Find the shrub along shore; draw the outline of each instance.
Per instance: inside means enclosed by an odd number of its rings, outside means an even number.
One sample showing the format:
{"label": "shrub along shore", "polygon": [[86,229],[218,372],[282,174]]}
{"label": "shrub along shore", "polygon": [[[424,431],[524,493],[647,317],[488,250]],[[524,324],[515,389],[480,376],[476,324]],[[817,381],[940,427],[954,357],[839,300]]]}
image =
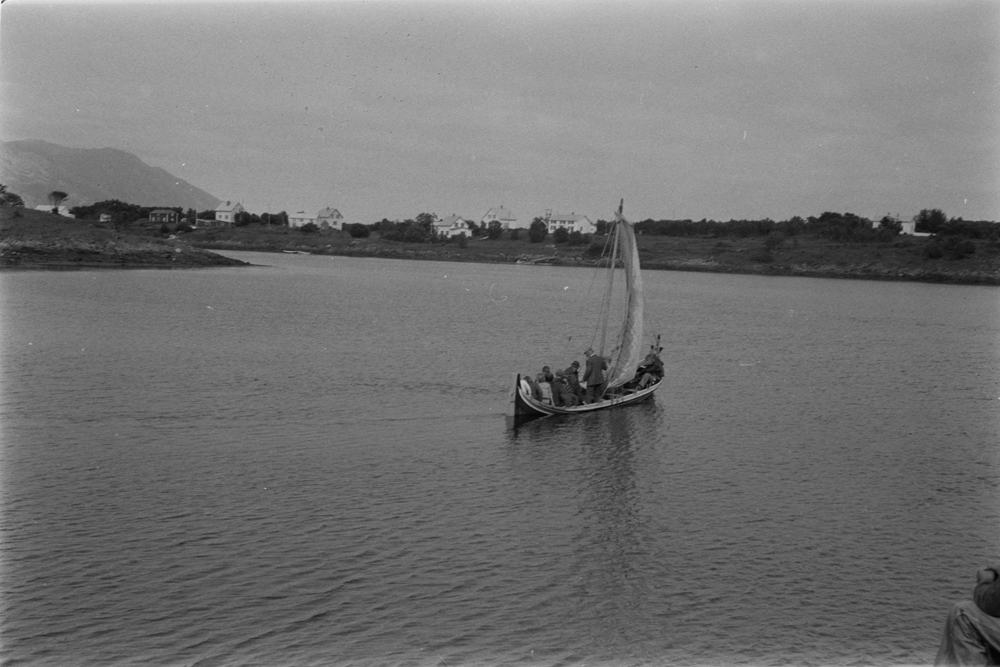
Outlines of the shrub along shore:
{"label": "shrub along shore", "polygon": [[[192,229],[183,223],[172,228],[135,221],[126,225],[62,218],[50,213],[0,206],[0,268],[51,268],[112,267],[127,268],[225,266],[245,264],[209,251],[216,250],[305,253],[327,255],[466,262],[596,266],[600,261],[606,235],[547,235],[539,240],[530,238],[527,230],[488,233],[485,228],[468,237],[429,241],[429,234],[419,234],[418,222],[351,225],[348,231],[301,229],[257,224]],[[940,219],[935,236],[900,235],[898,223],[873,228],[870,222],[847,214],[825,213],[818,218],[784,221],[731,221],[727,223],[679,221],[641,221],[636,225],[641,264],[645,270],[676,270],[764,275],[920,281],[959,284],[1000,285],[1000,225]]]}
{"label": "shrub along shore", "polygon": [[[639,223],[637,239],[641,264],[645,270],[674,270],[765,275],[917,281],[959,284],[1000,285],[1000,235],[976,239],[955,234],[920,237],[887,231],[849,238],[798,231],[789,235],[779,228],[763,235],[727,236],[696,235],[676,236],[656,233]],[[384,239],[377,231],[360,238],[341,231],[303,233],[293,228],[253,226],[198,229],[189,235],[191,244],[207,249],[273,252],[303,252],[311,254],[490,263],[527,263],[574,266],[593,266],[599,263],[606,236],[583,237],[583,243],[555,242],[550,234],[540,242],[530,242],[524,229],[512,240],[508,231],[493,239],[483,234],[460,241],[414,242]]]}
{"label": "shrub along shore", "polygon": [[34,269],[67,270],[89,268],[187,268],[246,265],[247,263],[195,247],[185,240],[156,238],[76,220],[49,213],[16,207],[0,206],[0,269]]}

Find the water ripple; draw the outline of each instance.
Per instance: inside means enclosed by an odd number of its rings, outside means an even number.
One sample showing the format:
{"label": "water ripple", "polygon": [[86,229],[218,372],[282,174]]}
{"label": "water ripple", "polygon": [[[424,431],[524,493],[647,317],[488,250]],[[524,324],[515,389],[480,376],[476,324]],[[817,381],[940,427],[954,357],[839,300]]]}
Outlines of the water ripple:
{"label": "water ripple", "polygon": [[[455,300],[430,263],[331,261],[299,271],[294,257],[282,271],[234,273],[4,277],[5,297],[24,317],[6,326],[1,407],[3,417],[0,617],[5,665],[507,665],[904,664],[930,661],[948,605],[969,592],[976,567],[997,553],[997,421],[985,396],[1000,395],[994,292],[964,290],[965,306],[934,287],[677,274],[650,277],[651,312],[671,312],[668,384],[652,402],[619,411],[544,420],[508,431],[502,417],[508,371],[568,363],[574,355],[537,326],[539,312],[558,331],[576,328],[589,273],[446,265],[505,294],[503,303]],[[219,307],[208,314],[188,307],[189,294],[211,294]],[[441,346],[441,322],[456,322],[452,334],[474,346]]]}

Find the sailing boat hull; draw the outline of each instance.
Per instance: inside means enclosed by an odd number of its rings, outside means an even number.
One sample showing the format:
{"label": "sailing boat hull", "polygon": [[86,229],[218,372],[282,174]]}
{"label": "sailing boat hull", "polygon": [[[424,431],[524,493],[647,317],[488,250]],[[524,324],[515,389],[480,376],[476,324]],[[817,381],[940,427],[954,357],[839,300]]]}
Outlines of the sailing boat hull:
{"label": "sailing boat hull", "polygon": [[650,398],[662,382],[662,379],[643,389],[610,398],[599,402],[569,407],[561,407],[537,401],[525,392],[521,384],[521,375],[514,373],[508,397],[507,418],[514,421],[512,425],[516,426],[529,420],[547,416],[576,414],[617,407],[639,402]]}

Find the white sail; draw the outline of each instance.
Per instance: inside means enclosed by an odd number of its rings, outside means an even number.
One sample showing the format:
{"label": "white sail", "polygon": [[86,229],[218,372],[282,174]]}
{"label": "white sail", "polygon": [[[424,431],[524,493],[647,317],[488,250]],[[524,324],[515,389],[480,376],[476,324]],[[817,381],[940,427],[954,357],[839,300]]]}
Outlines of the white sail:
{"label": "white sail", "polygon": [[606,387],[611,388],[619,386],[633,379],[643,354],[643,311],[644,307],[643,288],[637,245],[634,232],[633,224],[623,217],[620,208],[616,215],[616,227],[618,254],[623,264],[626,283],[625,290],[626,295],[625,316],[617,341],[617,354],[612,358]]}
{"label": "white sail", "polygon": [[[607,283],[590,349],[607,361],[607,372],[604,376],[604,389],[617,390],[580,402],[571,398],[567,401],[547,402],[533,395],[534,388],[530,384],[530,377],[515,373],[509,390],[507,414],[509,421],[515,428],[525,421],[544,416],[575,414],[627,405],[650,398],[662,382],[662,378],[648,375],[627,389],[621,388],[634,379],[643,354],[643,287],[634,228],[622,215],[623,201],[616,214],[617,219],[609,237],[611,245],[606,274]],[[605,353],[606,345],[613,346],[609,354]]]}

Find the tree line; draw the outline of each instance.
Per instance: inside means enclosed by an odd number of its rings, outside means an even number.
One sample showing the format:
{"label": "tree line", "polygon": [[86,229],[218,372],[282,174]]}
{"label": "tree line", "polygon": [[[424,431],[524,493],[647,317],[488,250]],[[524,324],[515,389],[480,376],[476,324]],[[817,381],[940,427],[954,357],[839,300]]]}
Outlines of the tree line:
{"label": "tree line", "polygon": [[[783,221],[745,219],[728,221],[648,219],[635,223],[636,233],[677,237],[729,238],[768,237],[777,245],[781,239],[802,235],[812,235],[838,242],[870,243],[890,241],[902,232],[902,221],[887,215],[875,224],[869,219],[850,213],[825,212],[820,215],[806,218],[795,216]],[[912,218],[915,232],[934,235],[928,250],[930,257],[937,253],[954,256],[956,252],[974,253],[974,245],[968,242],[977,239],[1000,243],[1000,224],[990,221],[968,221],[961,218],[949,218],[941,209],[924,209]],[[215,220],[214,210],[196,212],[193,208],[142,206],[112,199],[84,206],[75,206],[68,211],[78,219],[95,220],[106,214],[115,227],[123,227],[149,216],[150,212],[159,209],[176,211],[179,222],[174,231],[188,231],[200,220]],[[369,225],[358,223],[344,225],[344,230],[357,239],[376,233],[385,240],[413,243],[451,242],[464,244],[467,237],[463,235],[446,238],[434,229],[436,214],[423,212],[411,219],[391,221],[385,218]],[[506,234],[510,240],[518,240],[524,231],[529,242],[540,243],[550,236],[547,224],[543,218],[535,217],[527,229],[504,230],[500,222],[481,223],[467,222],[468,236],[496,240]],[[288,227],[288,212],[255,214],[244,211],[234,216],[234,226],[258,225]],[[559,227],[551,233],[552,241],[557,244],[582,245],[592,242],[591,236]],[[24,206],[23,199],[0,183],[0,205]],[[48,198],[54,209],[69,196],[64,191],[53,191]],[[611,223],[598,219],[595,236],[607,234]],[[320,231],[315,224],[306,224],[298,229],[305,234]]]}
{"label": "tree line", "polygon": [[[876,225],[869,219],[850,213],[825,212],[818,216],[804,219],[798,216],[778,222],[768,218],[760,220],[732,220],[725,222],[704,219],[700,221],[684,220],[655,220],[649,219],[636,223],[636,233],[668,236],[714,238],[767,236],[776,235],[790,237],[802,234],[809,234],[840,242],[873,242],[890,240],[902,231],[902,221],[886,215]],[[949,218],[939,209],[924,209],[913,218],[914,232],[983,239],[1000,239],[1000,225],[990,221],[966,221],[961,218]]]}

